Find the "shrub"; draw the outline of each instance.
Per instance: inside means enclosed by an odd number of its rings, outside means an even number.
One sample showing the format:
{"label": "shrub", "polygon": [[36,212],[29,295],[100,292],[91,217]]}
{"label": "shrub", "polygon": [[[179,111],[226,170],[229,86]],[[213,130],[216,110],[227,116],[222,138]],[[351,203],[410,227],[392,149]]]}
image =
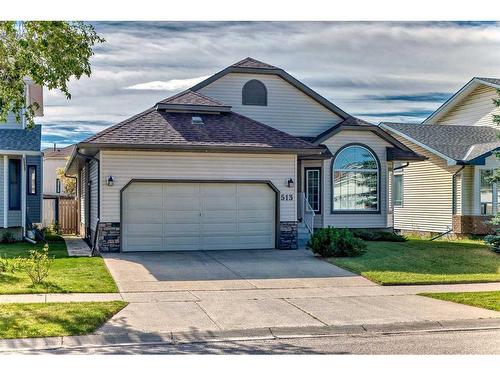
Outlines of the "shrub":
{"label": "shrub", "polygon": [[24,267],[24,259],[20,257],[12,258],[8,258],[5,254],[4,257],[0,256],[0,274],[3,273],[15,273],[13,272],[21,271]]}
{"label": "shrub", "polygon": [[2,243],[6,243],[8,244],[16,242],[16,240],[14,234],[11,232],[5,232],[2,237]]}
{"label": "shrub", "polygon": [[491,250],[497,253],[500,253],[500,235],[488,235],[484,237],[485,244],[489,246]]}
{"label": "shrub", "polygon": [[48,254],[49,250],[48,244],[46,244],[42,250],[35,249],[29,251],[29,257],[25,259],[23,267],[25,271],[31,280],[33,284],[38,284],[42,283],[48,275],[53,262],[53,258],[50,258]]}
{"label": "shrub", "polygon": [[386,231],[377,231],[361,229],[354,229],[352,231],[355,237],[359,238],[366,241],[378,241],[399,242],[403,242],[407,241],[407,238],[401,235],[392,232]]}
{"label": "shrub", "polygon": [[319,229],[314,232],[307,244],[308,249],[309,248],[315,253],[323,257],[351,257],[358,256],[364,253],[367,245],[360,239],[355,237],[351,231],[347,229],[339,229],[331,227]]}

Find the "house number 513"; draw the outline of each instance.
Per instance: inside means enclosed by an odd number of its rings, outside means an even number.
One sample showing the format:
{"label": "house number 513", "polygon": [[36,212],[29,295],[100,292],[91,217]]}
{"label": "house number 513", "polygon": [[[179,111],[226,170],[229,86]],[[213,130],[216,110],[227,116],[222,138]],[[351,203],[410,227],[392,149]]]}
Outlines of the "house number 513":
{"label": "house number 513", "polygon": [[281,194],[281,201],[293,201],[294,199],[294,195],[292,194]]}

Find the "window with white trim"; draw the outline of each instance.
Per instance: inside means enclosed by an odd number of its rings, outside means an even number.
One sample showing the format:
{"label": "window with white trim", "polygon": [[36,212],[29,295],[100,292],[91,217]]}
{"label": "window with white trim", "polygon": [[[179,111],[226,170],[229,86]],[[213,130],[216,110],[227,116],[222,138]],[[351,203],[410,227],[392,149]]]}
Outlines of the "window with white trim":
{"label": "window with white trim", "polygon": [[61,182],[59,178],[57,178],[56,181],[56,192],[57,194],[61,193]]}
{"label": "window with white trim", "polygon": [[497,183],[493,182],[490,180],[493,174],[493,170],[480,170],[480,211],[481,215],[495,215],[499,210],[500,199],[499,198],[500,192],[497,187]]}
{"label": "window with white trim", "polygon": [[333,194],[332,205],[333,211],[378,211],[379,207],[379,164],[374,154],[366,147],[359,145],[350,145],[341,150],[336,156],[333,165],[333,169],[332,190]]}
{"label": "window with white trim", "polygon": [[320,213],[321,209],[321,168],[305,168],[305,175],[306,179],[305,184],[306,197],[311,207],[315,213]]}

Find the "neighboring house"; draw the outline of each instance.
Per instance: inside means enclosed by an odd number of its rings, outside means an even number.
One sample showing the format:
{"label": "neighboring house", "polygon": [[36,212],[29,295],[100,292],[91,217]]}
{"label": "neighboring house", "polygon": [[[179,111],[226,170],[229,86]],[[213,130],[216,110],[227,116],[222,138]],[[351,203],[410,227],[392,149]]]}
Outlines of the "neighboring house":
{"label": "neighboring house", "polygon": [[393,163],[423,160],[419,155],[378,127],[351,116],[280,68],[247,58],[227,68],[185,91],[157,103],[152,107],[77,144],[66,168],[67,174],[78,176],[78,193],[81,204],[81,235],[92,241],[98,229],[96,242],[100,251],[135,251],[297,248],[298,231],[329,226],[367,228],[392,228],[392,211],[388,183]]}
{"label": "neighboring house", "polygon": [[[0,239],[6,231],[14,234],[17,239],[21,239],[25,234],[26,224],[30,222],[35,223],[41,222],[42,202],[42,155],[40,150],[41,146],[41,126],[37,125],[32,129],[27,129],[24,117],[19,124],[13,114],[9,114],[6,122],[0,123]],[[26,99],[31,103],[35,102],[40,105],[36,112],[37,116],[43,116],[43,91],[41,87],[27,82],[26,87]]]}
{"label": "neighboring house", "polygon": [[44,196],[57,196],[66,195],[64,191],[64,182],[59,179],[57,175],[57,169],[61,168],[64,170],[67,162],[73,151],[74,145],[67,146],[59,149],[55,143],[53,148],[49,148],[42,150],[43,154],[43,192]]}
{"label": "neighboring house", "polygon": [[389,132],[397,139],[416,152],[427,157],[426,161],[405,166],[394,171],[394,207],[394,228],[404,231],[431,232],[441,233],[451,231],[455,234],[487,234],[491,229],[484,223],[498,212],[500,192],[487,178],[500,164],[493,153],[500,145],[493,119],[494,114],[500,115],[500,110],[494,104],[493,99],[498,98],[497,90],[500,89],[500,79],[484,78],[474,78],[440,107],[421,124],[381,123],[380,127]]}

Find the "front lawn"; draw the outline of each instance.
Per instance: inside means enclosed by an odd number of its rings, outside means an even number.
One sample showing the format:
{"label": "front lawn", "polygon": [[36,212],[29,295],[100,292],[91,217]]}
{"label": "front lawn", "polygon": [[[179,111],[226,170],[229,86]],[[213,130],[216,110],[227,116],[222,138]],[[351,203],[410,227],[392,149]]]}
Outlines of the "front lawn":
{"label": "front lawn", "polygon": [[[25,273],[20,271],[12,274],[8,273],[4,273],[0,274],[0,294],[60,293],[79,292],[83,293],[112,292],[117,292],[117,288],[101,257],[69,257],[66,250],[66,246],[64,240],[56,238],[54,241],[49,241],[49,256],[55,256],[53,264],[48,277],[43,285],[32,285],[31,281]],[[19,256],[27,256],[29,250],[36,248],[40,249],[44,247],[42,242],[35,245],[25,242],[19,242],[12,244],[6,244],[0,243],[0,254],[2,257],[13,258]]]}
{"label": "front lawn", "polygon": [[0,339],[16,338],[61,336],[78,335],[88,334],[93,332],[115,314],[125,307],[128,303],[121,301],[114,301],[110,302],[83,302],[61,303],[41,303],[19,304],[0,304]]}
{"label": "front lawn", "polygon": [[500,291],[490,291],[488,292],[472,292],[450,293],[421,293],[420,295],[438,299],[472,306],[484,308],[497,311],[500,311]]}
{"label": "front lawn", "polygon": [[406,242],[367,242],[368,247],[366,253],[359,257],[347,258],[329,258],[329,262],[359,274],[373,281],[383,285],[430,284],[463,283],[471,283],[500,281],[500,255],[492,252],[480,242],[467,240],[457,241],[435,241],[412,239]]}

